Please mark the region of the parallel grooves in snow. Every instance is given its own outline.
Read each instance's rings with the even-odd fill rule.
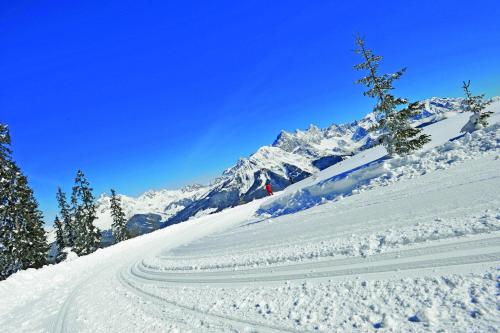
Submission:
[[[239,318],[235,318],[218,314],[200,310],[170,301],[160,296],[144,290],[131,281],[136,277],[130,270],[119,271],[118,278],[122,285],[129,290],[139,296],[145,298],[158,305],[170,307],[176,310],[180,310],[185,314],[194,315],[204,321],[208,319],[216,323],[211,323],[212,326],[216,326],[220,329],[225,329],[233,331],[237,328],[238,332],[249,328],[256,329],[260,332],[278,333],[289,332],[307,332],[302,329],[299,331],[287,328],[280,327],[272,325],[267,325],[253,321]]]
[[[492,262],[500,262],[500,237],[492,237],[473,241],[461,241],[418,249],[412,249],[381,254],[372,256],[366,259],[362,258],[354,258],[312,262],[307,263],[251,270],[196,273],[169,273],[151,269],[138,262],[130,268],[130,274],[144,282],[160,282],[170,284],[233,284],[267,282],[336,277],[364,274],[381,273],[428,268],[435,268],[475,263]],[[433,255],[436,258],[428,258]]]
[[[55,333],[73,332],[73,330],[68,330],[68,317],[69,311],[73,304],[77,295],[84,285],[88,283],[91,280],[96,278],[102,271],[97,274],[92,274],[87,278],[76,285],[69,295],[68,295],[60,309],[55,320],[52,324],[51,331]]]

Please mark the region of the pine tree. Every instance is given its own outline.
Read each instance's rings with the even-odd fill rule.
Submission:
[[[9,131],[7,125],[0,123],[0,160],[3,162],[9,160],[10,160],[11,151],[10,147],[11,141]],[[6,166],[3,163],[2,166]]]
[[[65,246],[69,247],[73,247],[75,238],[71,210],[71,208],[67,202],[66,198],[66,194],[59,187],[57,191],[56,197],[60,211],[60,215],[62,219],[62,223],[64,232],[64,242]]]
[[[100,245],[101,234],[99,229],[92,224],[96,218],[96,209],[92,192],[92,188],[81,170],[78,170],[73,189],[71,200],[73,220],[74,222],[74,251],[79,255],[84,255],[89,254],[97,250]]]
[[[61,221],[58,216],[56,216],[54,222],[54,228],[56,231],[56,237],[57,251],[56,262],[59,262],[65,259],[67,253],[63,252],[63,251],[66,246],[65,239],[65,232],[64,227]]]
[[[21,269],[33,267],[38,268],[47,263],[48,247],[46,239],[46,234],[43,228],[43,217],[26,178],[11,157],[10,138],[7,126],[0,123],[0,249],[0,279],[3,279]]]
[[[23,229],[21,240],[23,268],[39,268],[48,263],[48,254],[49,248],[46,237],[46,233],[43,227],[43,217],[42,212],[38,209],[38,204],[28,183],[27,178],[21,174],[17,183],[17,191],[19,199],[19,213],[22,220],[21,225]]]
[[[407,99],[393,96],[390,91],[394,89],[393,82],[399,79],[405,73],[406,67],[392,74],[388,74],[378,75],[379,62],[382,60],[382,56],[374,55],[372,51],[366,48],[364,40],[360,37],[356,37],[357,48],[355,52],[364,58],[364,62],[354,66],[355,70],[364,70],[368,71],[368,75],[358,80],[357,83],[365,85],[369,88],[363,95],[377,99],[377,103],[374,108],[374,112],[380,120],[378,125],[371,129],[381,131],[381,140],[387,151],[390,156],[398,154],[405,154],[421,147],[426,143],[430,141],[430,136],[425,134],[421,134],[421,129],[413,128],[410,123],[410,118],[420,113],[423,107],[422,103],[409,103]]]
[[[468,122],[464,126],[461,131],[464,132],[472,132],[482,128],[488,126],[488,119],[494,112],[484,111],[487,106],[493,101],[491,100],[484,100],[484,94],[474,96],[470,91],[470,80],[463,83],[463,89],[466,96],[464,103],[466,112],[471,112],[472,114]]]
[[[18,241],[17,233],[16,214],[14,208],[16,203],[15,192],[14,190],[17,176],[17,169],[11,158],[11,151],[10,146],[11,142],[9,132],[7,126],[0,123],[0,216],[0,280],[7,278],[8,276],[22,268],[20,249],[17,245]]]
[[[112,231],[116,243],[123,241],[130,238],[130,236],[126,226],[127,222],[126,218],[120,203],[120,198],[117,196],[115,191],[111,188],[111,214],[113,218]]]

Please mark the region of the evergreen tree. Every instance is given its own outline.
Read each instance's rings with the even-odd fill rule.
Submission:
[[[65,239],[65,234],[64,227],[61,221],[57,215],[54,222],[54,228],[56,231],[56,238],[57,250],[56,262],[59,262],[65,259],[66,255],[67,254],[63,252],[63,250],[66,246]]]
[[[127,222],[126,218],[120,203],[120,198],[117,196],[115,191],[111,188],[111,214],[113,218],[112,231],[116,243],[123,241],[130,238],[130,236],[126,226]]]
[[[381,131],[381,140],[387,151],[390,156],[398,154],[405,154],[421,147],[426,143],[430,141],[429,135],[421,134],[421,129],[412,127],[410,123],[410,118],[420,113],[423,107],[422,103],[409,103],[405,98],[395,97],[390,92],[394,89],[393,82],[401,77],[406,70],[406,67],[392,74],[388,74],[378,75],[379,62],[382,60],[382,56],[374,55],[372,51],[366,48],[364,40],[360,37],[356,37],[357,48],[355,52],[364,58],[364,62],[354,66],[355,70],[364,70],[368,71],[368,75],[358,80],[357,83],[365,85],[369,88],[363,95],[377,99],[377,103],[373,110],[379,120],[379,124],[371,129]]]
[[[43,218],[26,178],[11,157],[10,138],[7,126],[0,123],[0,249],[0,279],[3,279],[23,268],[38,268],[47,263],[48,246],[43,225]]]
[[[14,190],[17,176],[17,169],[11,159],[10,138],[9,132],[7,126],[0,123],[0,216],[0,280],[7,278],[8,276],[22,268],[21,260],[20,247],[17,246],[18,240],[17,234],[16,213],[14,209],[16,202]]]
[[[65,246],[69,247],[73,247],[75,238],[71,210],[71,208],[67,202],[66,198],[66,194],[59,187],[57,191],[56,197],[60,211],[60,215],[62,219],[62,224],[64,232],[64,242]]]
[[[11,141],[9,131],[7,125],[1,124],[0,122],[0,160],[3,162],[9,160],[10,160],[11,151],[10,147]],[[2,167],[5,167],[7,165],[2,164]]]
[[[470,92],[470,80],[463,83],[463,87],[466,97],[464,101],[465,109],[466,112],[471,112],[472,114],[469,120],[466,124],[461,131],[464,132],[471,132],[488,126],[488,122],[487,119],[494,113],[484,111],[487,106],[493,101],[491,100],[484,100],[484,94],[475,96]]]
[[[89,254],[97,250],[100,245],[101,234],[99,229],[92,224],[96,218],[96,209],[92,192],[92,188],[81,170],[78,170],[73,189],[71,200],[73,220],[74,222],[74,251],[79,255],[84,255]]]
[[[17,193],[19,200],[18,213],[22,219],[20,224],[22,229],[21,239],[23,268],[39,268],[48,263],[48,257],[49,245],[47,244],[46,233],[43,227],[43,217],[42,212],[38,209],[38,204],[28,183],[27,178],[21,174],[17,183]]]

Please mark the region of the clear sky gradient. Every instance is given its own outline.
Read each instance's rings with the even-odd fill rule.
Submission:
[[[335,122],[347,122],[362,117],[374,103],[362,95],[363,88],[353,83],[361,75],[351,68],[361,60],[353,51],[355,33],[365,35],[368,46],[384,57],[382,70],[390,72],[406,66],[409,70],[397,84],[396,94],[415,100],[435,96],[461,96],[461,81],[471,79],[473,92],[500,95],[500,2],[495,0],[466,2],[433,0],[429,1],[176,1],[89,0],[85,1],[0,1],[0,121],[10,125],[15,159],[27,175],[48,220],[52,219],[56,211],[55,193],[58,185],[69,193],[77,168],[84,170],[97,195],[114,187],[119,193],[136,196],[148,189],[173,188],[194,182],[206,182],[230,166],[241,156],[247,156],[261,146],[272,143],[279,131],[307,127],[311,122],[323,127]]]

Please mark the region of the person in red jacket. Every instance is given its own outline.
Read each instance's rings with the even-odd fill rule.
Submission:
[[[273,194],[270,181],[271,180],[267,179],[265,185],[266,190],[268,195],[269,196],[273,195]]]

